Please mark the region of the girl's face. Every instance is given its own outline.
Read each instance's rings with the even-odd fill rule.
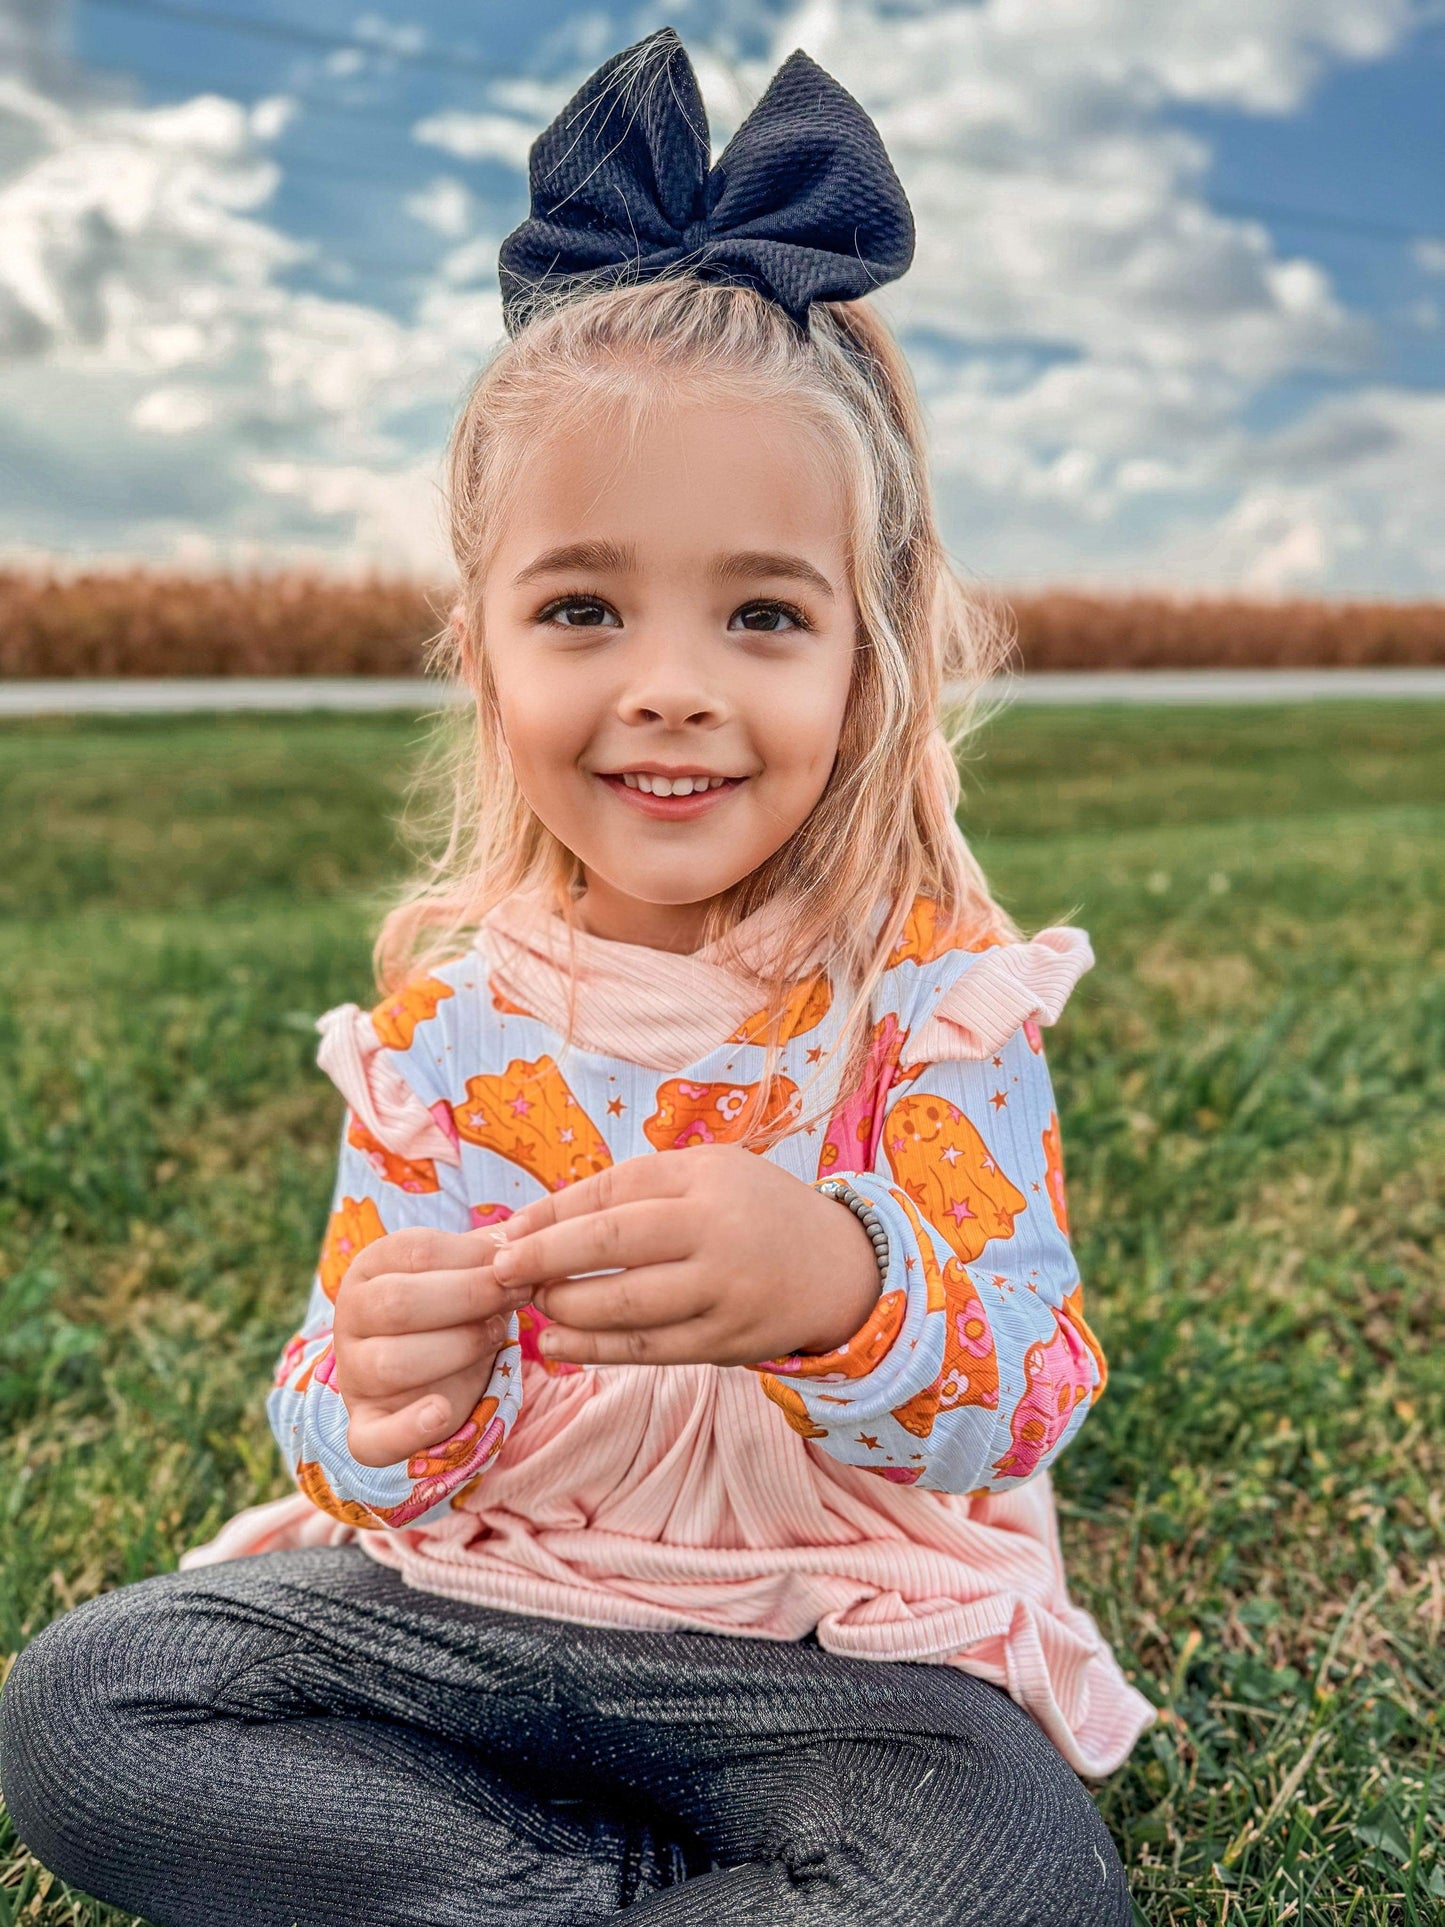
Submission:
[[[508,514],[482,589],[481,623],[518,784],[538,817],[582,861],[587,889],[578,907],[582,926],[599,936],[681,952],[696,949],[706,908],[769,858],[809,816],[834,767],[859,624],[847,567],[844,501],[813,436],[779,410],[693,401],[661,412],[632,445],[606,428],[539,441],[512,476]],[[669,798],[641,786],[663,776],[683,781]]]

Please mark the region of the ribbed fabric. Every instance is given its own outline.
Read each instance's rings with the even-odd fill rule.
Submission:
[[[870,1091],[837,1107],[825,1133],[787,1136],[770,1155],[807,1181],[836,1168],[883,1213],[900,1274],[853,1359],[772,1361],[768,1371],[714,1366],[548,1368],[519,1327],[476,1411],[455,1440],[392,1468],[360,1467],[346,1451],[346,1411],[332,1383],[331,1299],[356,1242],[414,1222],[456,1229],[497,1221],[545,1188],[671,1140],[673,1103],[711,1129],[755,1070],[756,981],[705,951],[687,957],[578,934],[577,1043],[559,1071],[568,984],[566,928],[535,903],[508,903],[484,921],[476,950],[364,1013],[349,1005],[322,1018],[322,1061],[349,1103],[331,1222],[306,1321],[281,1356],[268,1409],[301,1490],[237,1515],[181,1568],[294,1547],[359,1545],[411,1586],[485,1607],[598,1627],[704,1630],[788,1643],[813,1633],[826,1649],[861,1660],[940,1660],[1003,1688],[1025,1707],[1077,1772],[1100,1776],[1118,1765],[1154,1714],[1124,1677],[1091,1617],[1068,1599],[1047,1467],[1081,1425],[1104,1380],[1067,1239],[1057,1128],[1037,1024],[1053,1022],[1092,955],[1085,932],[1055,927],[1029,943],[951,948],[921,899],[899,950],[878,1024],[880,1070]],[[838,1012],[800,996],[786,1066],[802,1077],[814,1047],[826,1062]],[[764,954],[782,906],[769,906],[742,928],[744,959]],[[433,1128],[458,1152],[451,1160],[416,1156]]]
[[[1004,1693],[951,1667],[863,1665],[813,1645],[553,1624],[417,1592],[351,1547],[288,1551],[150,1578],[82,1603],[41,1631],[18,1657],[0,1701],[0,1787],[19,1836],[44,1864],[84,1892],[162,1927],[568,1927],[617,1919],[688,1927],[1126,1927],[1131,1911],[1119,1855],[1087,1793],[1037,1728]]]

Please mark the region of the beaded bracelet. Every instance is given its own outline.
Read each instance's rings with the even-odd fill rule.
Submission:
[[[815,1187],[820,1192],[838,1200],[852,1210],[863,1225],[872,1243],[879,1268],[881,1281],[886,1281],[889,1267],[889,1241],[886,1229],[877,1211],[842,1177],[820,1180]]]

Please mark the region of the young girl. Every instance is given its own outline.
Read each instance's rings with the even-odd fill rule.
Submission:
[[[385,921],[376,948],[380,1003],[326,1012],[319,1061],[346,1099],[331,1212],[305,1318],[280,1355],[267,1409],[298,1491],[241,1513],[180,1568],[85,1602],[39,1633],[5,1691],[0,1773],[20,1838],[69,1882],[156,1923],[584,1923],[632,1910],[658,1924],[1115,1923],[1131,1915],[1120,1860],[1078,1776],[1112,1771],[1152,1716],[1064,1585],[1048,1473],[1105,1384],[1068,1239],[1058,1121],[1040,1036],[1093,958],[1083,930],[1051,926],[1027,942],[990,893],[954,822],[960,779],[938,716],[943,678],[978,684],[994,664],[945,561],[930,504],[919,410],[902,359],[862,291],[903,271],[913,250],[907,203],[863,110],[799,52],[714,168],[688,59],[669,29],[604,65],[532,150],[532,214],[501,255],[509,340],[481,374],[455,434],[450,497],[462,595],[437,662],[472,690],[446,853]]]

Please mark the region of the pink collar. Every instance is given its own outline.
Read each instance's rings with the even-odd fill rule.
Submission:
[[[604,938],[579,930],[573,936],[577,978],[574,1041],[579,1048],[676,1074],[728,1040],[763,1007],[763,979],[772,939],[785,927],[792,905],[788,897],[775,897],[736,926],[729,941],[742,945],[745,970],[732,970],[721,961],[722,941],[687,955]],[[569,996],[569,927],[542,897],[518,892],[495,906],[481,920],[473,944],[487,964],[493,991],[560,1033],[565,1033]]]

